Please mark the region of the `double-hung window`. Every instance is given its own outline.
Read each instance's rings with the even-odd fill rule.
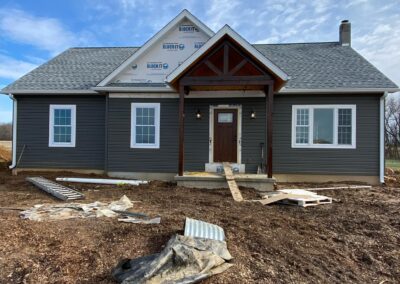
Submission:
[[[50,105],[49,122],[49,147],[75,147],[76,129],[76,105]]]
[[[356,105],[294,105],[292,108],[292,147],[295,148],[356,148]]]
[[[160,144],[160,103],[131,103],[131,148],[159,148]]]

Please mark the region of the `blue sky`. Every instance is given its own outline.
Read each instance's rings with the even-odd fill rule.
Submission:
[[[77,46],[140,46],[183,9],[187,9],[215,31],[227,23],[251,43],[271,43],[337,41],[339,22],[343,19],[349,19],[352,24],[353,47],[400,86],[400,0],[349,0],[345,1],[325,0],[310,1],[292,0],[241,0],[205,0],[200,1],[186,0],[157,1],[145,0],[75,0],[64,1],[38,0],[33,1],[13,0],[2,0],[0,6],[0,89],[67,48]],[[0,122],[10,122],[12,109],[10,98],[0,94]]]

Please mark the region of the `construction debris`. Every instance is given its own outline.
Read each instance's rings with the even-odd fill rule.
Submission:
[[[97,201],[92,203],[85,204],[81,203],[48,204],[40,204],[35,206],[20,213],[21,218],[37,221],[52,220],[63,220],[75,218],[109,217],[116,217],[121,216],[117,211],[126,210],[133,207],[133,204],[128,197],[124,195],[120,200],[109,203],[109,204]]]
[[[139,224],[160,224],[161,220],[161,218],[159,217],[157,217],[150,219],[149,218],[141,219],[133,217],[126,217],[122,218],[119,218],[118,221],[122,222]]]
[[[128,284],[129,283],[147,284],[154,283],[197,283],[213,275],[221,273],[225,271],[233,265],[226,262],[232,259],[232,257],[227,249],[226,242],[217,240],[196,238],[186,236],[174,235],[168,242],[163,250],[159,253],[130,260],[125,260],[119,263],[113,272],[113,277],[120,283]]]
[[[258,202],[262,204],[262,205],[266,205],[278,202],[286,199],[293,198],[306,198],[310,197],[307,195],[307,196],[296,194],[292,194],[283,192],[279,192],[277,191],[275,192],[268,192],[263,195],[263,199],[261,200],[250,200],[248,201],[254,202]]]
[[[84,178],[74,178],[64,177],[60,177],[55,179],[58,181],[68,182],[83,183],[106,184],[115,185],[134,185],[147,184],[148,182],[149,181],[137,180],[132,180],[112,179],[104,179]]]
[[[263,200],[251,200],[254,202],[258,202],[264,205],[271,204],[277,202],[284,204],[291,205],[295,205],[303,207],[313,206],[332,203],[332,198],[326,196],[318,195],[317,193],[306,190],[300,189],[283,189],[272,192],[266,192],[263,196]]]
[[[240,202],[244,200],[238,187],[233,174],[232,169],[230,164],[224,162],[223,165],[223,167],[225,174],[226,179],[233,198],[236,201]]]
[[[69,200],[83,199],[84,195],[81,193],[70,188],[64,186],[42,177],[29,177],[25,179],[30,182],[39,188],[48,193],[64,201]]]
[[[189,218],[186,218],[185,223],[184,235],[187,236],[199,238],[203,238],[216,240],[223,241],[225,240],[225,235],[224,230],[220,227],[219,226],[202,221]]]
[[[332,198],[326,196],[318,195],[317,193],[305,190],[299,189],[282,189],[284,190],[279,190],[277,191],[282,192],[290,194],[297,195],[298,196],[288,198],[280,201],[281,203],[289,205],[295,205],[303,207],[315,206],[325,204],[331,204],[332,202]]]
[[[356,185],[352,186],[346,186],[330,187],[316,188],[298,189],[299,190],[317,191],[332,190],[338,190],[355,189],[371,189],[372,187],[373,186],[363,185]]]

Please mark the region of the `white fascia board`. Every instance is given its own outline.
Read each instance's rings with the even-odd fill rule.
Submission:
[[[44,95],[61,94],[75,94],[79,95],[84,94],[97,94],[99,93],[93,90],[48,90],[32,90],[26,89],[24,90],[18,90],[12,91],[12,94],[16,95],[19,94],[40,94]]]
[[[91,88],[96,91],[113,92],[129,92],[152,93],[157,92],[166,93],[177,92],[172,89],[173,88],[167,87],[110,87],[104,86],[106,87],[97,87]]]
[[[398,88],[342,88],[320,89],[288,89],[284,87],[277,93],[280,94],[312,94],[345,93],[378,93],[385,92],[392,93],[400,91],[400,89]]]
[[[190,21],[210,37],[214,36],[215,33],[208,27],[198,19],[189,12],[189,11],[185,9],[151,38],[138,50],[129,58],[126,60],[118,67],[104,79],[96,86],[102,87],[106,85],[114,78],[138,58],[144,54],[148,49],[160,39],[184,19],[186,18]]]
[[[256,49],[242,37],[229,26],[227,24],[222,28],[211,38],[199,49],[194,53],[185,61],[166,77],[166,83],[171,83],[176,78],[183,72],[194,62],[206,52],[219,40],[224,36],[227,35],[229,36],[245,49],[253,56],[264,65],[273,73],[284,81],[288,81],[289,76],[271,61]]]

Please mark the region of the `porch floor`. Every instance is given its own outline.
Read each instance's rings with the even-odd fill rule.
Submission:
[[[225,178],[224,174],[205,172],[184,172],[183,176],[175,176],[175,180],[179,186],[189,187],[194,188],[205,188],[209,189],[224,188],[229,188]],[[253,188],[260,191],[269,191],[274,190],[274,185],[276,181],[274,178],[268,178],[268,176],[264,174],[234,174],[235,179],[238,185],[244,187]]]

